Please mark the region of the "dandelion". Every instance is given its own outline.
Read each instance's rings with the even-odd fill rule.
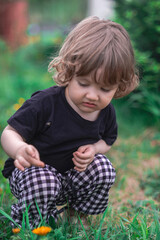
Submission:
[[[20,232],[20,229],[18,228],[13,228],[12,231],[15,235],[16,234]]]
[[[41,227],[34,229],[32,231],[34,234],[41,235],[41,236],[46,235],[52,230],[50,227],[45,226],[41,226]]]

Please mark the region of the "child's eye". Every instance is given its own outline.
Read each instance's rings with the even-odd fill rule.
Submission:
[[[86,87],[90,85],[88,83],[78,82],[79,85],[83,87]]]
[[[109,92],[110,90],[111,89],[101,88],[101,90],[105,92]]]

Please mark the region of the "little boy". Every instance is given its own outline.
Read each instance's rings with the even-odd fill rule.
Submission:
[[[26,101],[20,109],[8,120],[8,125],[4,130],[2,134],[1,140],[4,150],[10,157],[5,164],[3,175],[8,178],[12,192],[18,200],[18,203],[12,205],[11,212],[12,218],[21,226],[23,213],[25,209],[25,204],[30,205],[29,210],[29,218],[31,227],[39,225],[40,217],[37,210],[36,201],[43,217],[47,222],[51,215],[57,221],[58,214],[57,205],[68,203],[70,207],[82,213],[89,214],[98,214],[104,212],[107,207],[109,190],[115,180],[115,170],[110,162],[104,154],[108,152],[117,137],[117,126],[114,106],[110,103],[113,98],[118,98],[127,95],[137,86],[138,78],[135,72],[134,54],[129,37],[125,29],[120,25],[109,20],[105,21],[95,17],[90,17],[80,22],[70,33],[66,39],[59,53],[59,56],[53,59],[49,66],[49,71],[56,70],[54,77],[57,86],[34,93],[30,99]]]

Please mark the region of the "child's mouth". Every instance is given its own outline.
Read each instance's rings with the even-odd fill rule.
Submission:
[[[83,102],[83,106],[91,108],[95,108],[97,106],[93,103],[87,102]]]

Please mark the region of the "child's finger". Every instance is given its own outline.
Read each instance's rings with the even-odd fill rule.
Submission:
[[[72,160],[75,166],[79,168],[79,169],[83,169],[87,167],[88,166],[88,162],[86,163],[84,163],[82,164],[76,161],[74,157]]]
[[[74,167],[75,170],[81,172],[85,171],[87,169],[85,168],[81,169],[77,167]]]
[[[85,165],[89,163],[90,161],[90,159],[83,159],[77,158],[75,155],[74,157],[75,161],[80,164],[83,165]]]
[[[45,166],[44,162],[41,161],[40,158],[38,150],[34,147],[30,145],[28,148],[26,148],[27,155],[28,153],[30,156],[29,161],[32,165],[36,166],[43,167]]]
[[[45,163],[40,160],[34,158],[30,158],[29,162],[31,163],[29,164],[39,167],[44,167],[45,165]]]
[[[14,161],[14,163],[15,167],[19,169],[20,171],[24,171],[25,169],[20,163],[17,159]]]
[[[38,160],[40,160],[40,156],[38,151],[39,150],[35,149],[35,158]]]
[[[78,159],[83,161],[91,158],[91,154],[89,153],[85,154],[85,153],[74,152],[76,153],[73,153],[73,155],[78,161]]]
[[[36,152],[33,146],[30,145],[26,147],[26,153],[32,157],[35,158],[36,156]]]
[[[31,166],[30,162],[26,161],[28,160],[26,159],[25,158],[21,156],[17,156],[18,163],[19,162],[24,168],[27,167],[27,168]]]
[[[83,145],[85,146],[80,146],[77,151],[80,153],[84,153],[87,149],[87,146]]]
[[[30,162],[29,162],[22,156],[17,156],[16,160],[14,162],[15,166],[19,169],[23,171],[27,166],[28,169],[31,165]]]

